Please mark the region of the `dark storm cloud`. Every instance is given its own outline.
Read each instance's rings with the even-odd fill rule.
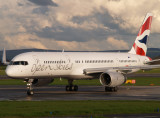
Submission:
[[[58,27],[58,30],[60,30],[63,32],[59,32],[53,31],[53,28],[45,27],[47,28],[42,29],[42,31],[38,32],[36,32],[39,37],[41,37],[51,39],[55,39],[59,41],[73,41],[82,42],[87,41],[91,39],[95,39],[98,38],[100,40],[104,39],[107,32],[103,31],[105,30],[99,29],[91,30],[91,31],[89,30],[85,31],[87,30],[73,28],[69,27]]]
[[[110,16],[108,12],[102,13],[97,12],[89,16],[76,16],[72,18],[72,22],[80,25],[81,24],[85,23],[83,22],[92,21],[96,18],[96,23],[101,24],[108,28],[110,30],[106,30],[103,28],[99,27],[91,30],[87,30],[79,28],[67,27],[64,26],[59,24],[60,25],[50,27],[46,27],[38,31],[34,31],[38,37],[50,39],[52,40],[53,39],[60,41],[71,41],[84,42],[88,41],[92,39],[99,40],[99,41],[104,40],[109,36],[112,36],[118,38],[116,39],[120,39],[122,38],[118,36],[124,35],[122,36],[126,37],[129,35],[131,35],[119,27],[120,26],[113,21],[115,20],[114,18]],[[124,22],[122,21],[121,21],[122,23]],[[127,40],[127,38],[126,39],[123,40]],[[120,34],[122,35],[119,35]]]
[[[115,33],[126,35],[130,35],[129,31],[126,30],[121,28],[119,25],[120,24],[125,24],[125,21],[117,17],[114,17],[114,18],[106,11],[104,10],[102,11],[105,11],[105,12],[101,14],[100,13],[96,13],[95,12],[94,17],[96,17],[96,19],[106,27],[108,27],[108,28],[113,30],[117,32]],[[115,23],[115,21],[118,21],[120,23]]]
[[[103,37],[107,38],[105,37],[112,36],[118,38],[116,39],[121,39],[122,35],[124,37],[132,36],[136,36],[136,34],[132,34],[128,31],[130,30],[126,31],[126,30],[121,28],[118,23],[115,23],[115,20],[120,22],[122,24],[126,24],[124,23],[126,22],[121,19],[117,17],[116,19],[115,17],[113,18],[105,9],[102,11],[106,11],[102,13],[96,12],[94,13],[90,16],[86,16],[82,17],[80,16],[76,16],[72,18],[72,22],[79,24],[81,24],[86,21],[91,21],[96,18],[96,20],[98,23],[103,25],[103,26],[108,28],[110,30],[104,31],[104,29],[99,29],[93,30],[95,39],[99,39],[98,38],[103,36]],[[129,39],[125,38],[123,40],[127,41]],[[104,33],[102,35],[101,32]],[[102,31],[100,32],[97,31]]]
[[[53,6],[57,7],[58,5],[54,2],[51,0],[28,0],[31,2],[41,6]]]
[[[18,6],[23,6],[25,5],[19,2],[18,3],[17,2]]]
[[[96,12],[91,16],[83,16],[85,17],[77,16],[73,17],[72,20],[74,23],[81,24],[86,21],[92,21],[95,17],[96,19],[98,22],[98,23],[103,24],[103,25],[111,30],[113,30],[117,32],[118,33],[126,33],[126,31],[118,26],[120,25],[116,23],[115,24],[114,20],[118,20],[120,23],[124,23],[124,21],[120,19],[116,18],[113,18],[106,10],[102,10],[107,12],[99,13],[100,12]],[[111,34],[113,33],[111,32],[110,32]]]
[[[44,14],[49,11],[49,8],[45,6],[44,6],[42,7],[41,7],[33,9],[32,13],[37,14]]]

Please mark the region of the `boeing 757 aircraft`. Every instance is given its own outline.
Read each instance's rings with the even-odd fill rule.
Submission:
[[[160,65],[150,65],[156,61],[146,56],[147,48],[147,43],[151,28],[152,14],[148,13],[145,18],[140,29],[136,39],[130,51],[126,53],[122,53],[118,52],[114,53],[102,52],[33,52],[23,53],[14,57],[6,69],[6,73],[9,77],[17,79],[24,79],[27,83],[27,94],[32,95],[34,94],[33,90],[32,85],[39,86],[48,84],[52,82],[56,78],[64,78],[68,80],[68,84],[66,87],[66,91],[77,91],[79,86],[73,84],[73,80],[80,79],[99,79],[101,84],[105,87],[105,91],[117,91],[117,87],[126,82],[126,74],[135,72],[141,69],[146,70],[156,68],[160,68]]]

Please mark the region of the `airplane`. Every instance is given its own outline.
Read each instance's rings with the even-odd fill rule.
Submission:
[[[33,86],[39,86],[46,85],[53,82],[54,78],[63,78],[68,80],[68,84],[66,87],[66,91],[78,91],[78,86],[73,84],[73,80],[88,79],[95,79],[99,78],[100,82],[105,88],[105,92],[113,92],[117,91],[118,87],[119,86],[126,82],[127,78],[127,74],[135,72],[139,70],[148,70],[156,68],[160,68],[160,65],[150,65],[154,62],[160,60],[153,60],[149,57],[146,56],[147,50],[147,43],[151,28],[152,17],[152,13],[147,13],[147,14],[141,26],[138,34],[132,47],[130,51],[125,53],[117,52],[63,52],[65,51],[59,52],[29,52],[20,54],[14,57],[10,63],[7,67],[5,73],[10,77],[14,79],[22,79],[27,82],[27,95],[34,95]]]
[[[2,60],[2,64],[7,65],[9,65],[10,61],[9,63],[6,59],[6,51],[4,47],[3,51]]]

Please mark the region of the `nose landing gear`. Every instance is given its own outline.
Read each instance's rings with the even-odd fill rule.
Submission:
[[[34,79],[26,79],[25,82],[27,82],[27,95],[29,96],[34,95],[34,91],[32,86],[33,84]],[[68,85],[66,87],[66,91],[78,91],[78,86],[77,85],[73,85],[73,80],[68,79],[70,80],[68,80]]]
[[[29,79],[25,82],[27,82],[27,95],[29,96],[34,94],[33,87],[32,88],[32,83],[34,79]]]

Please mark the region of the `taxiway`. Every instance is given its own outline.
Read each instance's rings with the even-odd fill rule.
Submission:
[[[120,86],[118,92],[104,92],[104,87],[102,86],[79,86],[79,91],[75,92],[66,92],[65,90],[65,86],[58,86],[52,85],[44,87],[38,87],[34,88],[35,94],[32,96],[27,96],[26,91],[26,86],[22,85],[0,85],[0,101],[6,100],[29,101],[33,101],[52,100],[154,100],[159,101],[160,99],[160,87],[158,86]]]

